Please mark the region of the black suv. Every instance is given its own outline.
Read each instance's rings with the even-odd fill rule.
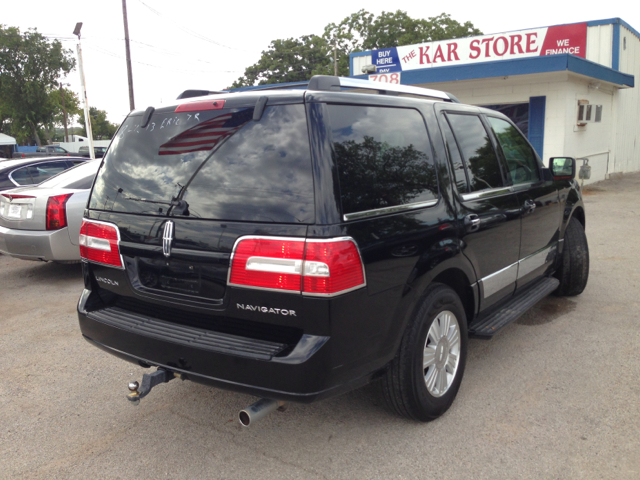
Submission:
[[[548,294],[575,295],[584,291],[588,275],[588,249],[584,231],[585,217],[573,158],[554,158],[546,169],[531,146],[509,119],[496,111],[460,104],[453,96],[440,91],[318,75],[303,89],[272,88],[180,99],[174,106],[130,113],[114,138],[94,183],[80,237],[85,286],[78,305],[81,332],[89,342],[123,359],[159,370],[130,385],[130,400],[137,402],[155,385],[176,377],[265,397],[240,417],[245,426],[264,405],[276,407],[282,401],[309,402],[333,396],[380,378],[387,404],[404,416],[423,422],[438,417],[452,404],[464,372],[468,336],[489,338]]]

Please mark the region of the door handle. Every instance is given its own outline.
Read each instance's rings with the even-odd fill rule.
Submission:
[[[524,214],[530,214],[534,212],[536,207],[536,204],[534,200],[529,199],[524,201]]]
[[[478,215],[476,214],[470,214],[464,217],[464,224],[467,232],[474,232],[479,230],[480,224],[480,219]]]

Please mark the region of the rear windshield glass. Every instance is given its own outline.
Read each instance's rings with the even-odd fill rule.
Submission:
[[[196,112],[154,114],[148,126],[140,129],[141,116],[129,117],[115,137],[96,180],[89,207],[93,209],[163,216],[181,216],[227,220],[286,223],[314,223],[314,199],[310,152],[304,104],[270,106],[265,109],[259,122],[252,121],[253,108],[246,108]]]
[[[61,188],[82,189],[86,189],[90,188],[96,173],[100,165],[100,160],[89,160],[91,161],[84,162],[61,173],[51,178],[40,184],[40,187],[45,188]]]

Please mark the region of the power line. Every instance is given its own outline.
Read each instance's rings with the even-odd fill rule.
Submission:
[[[163,69],[176,72],[184,72],[186,69],[174,69],[164,66],[151,64],[134,60],[133,63],[135,63],[155,68]],[[84,46],[90,49],[95,50],[103,54],[108,55],[120,59],[125,59],[120,55],[116,54],[101,47],[93,46]],[[215,71],[209,70],[201,70],[187,69],[192,72],[209,73],[240,73],[237,71],[229,71],[219,70]]]
[[[243,51],[247,52],[248,51],[228,46],[211,39],[199,33],[185,27],[178,25],[172,19],[172,24],[181,30],[203,41],[205,41],[221,47],[233,50]],[[141,4],[158,16],[164,19],[166,19],[162,14],[142,1],[143,0],[138,0]]]

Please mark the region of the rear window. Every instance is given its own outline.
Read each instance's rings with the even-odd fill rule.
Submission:
[[[71,168],[47,180],[39,185],[42,188],[58,188],[81,189],[89,189],[92,183],[101,162],[98,160],[91,160]]]
[[[128,117],[114,139],[96,180],[90,203],[92,209],[163,216],[180,216],[227,220],[285,223],[314,223],[314,201],[310,151],[304,104],[270,106],[266,108],[259,122],[252,121],[253,108],[245,108],[199,112],[154,114],[148,126],[140,129],[141,116]]]

